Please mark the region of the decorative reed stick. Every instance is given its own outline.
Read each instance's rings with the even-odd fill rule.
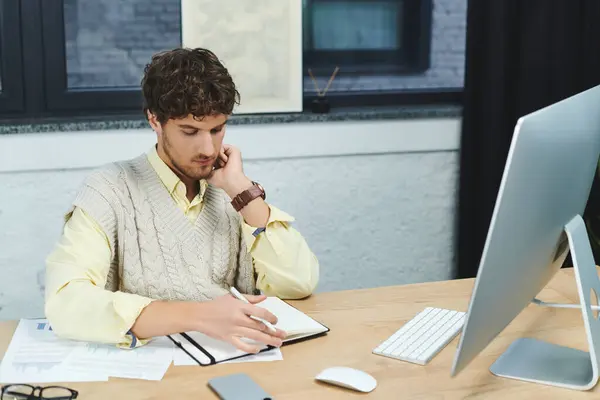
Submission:
[[[329,89],[339,70],[339,66],[336,66],[336,67],[327,84],[326,88],[321,92],[318,85],[317,81],[313,74],[311,69],[309,67],[308,72],[309,74],[317,92],[317,96],[320,97],[324,97],[327,92]]]
[[[329,80],[327,85],[321,96],[324,97],[327,92],[328,91],[331,84],[335,78],[336,75],[339,70],[339,68],[337,65],[332,75]]]
[[[321,93],[319,88],[318,85],[317,81],[314,76],[311,69],[309,68],[308,70],[309,74],[317,92],[317,95],[320,96],[321,96]]]

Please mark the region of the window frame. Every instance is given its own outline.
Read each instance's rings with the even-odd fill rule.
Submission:
[[[1,0],[0,5],[1,9],[0,32],[0,78],[2,81],[2,88],[0,92],[0,113],[15,112],[22,112],[24,108],[22,57],[22,53],[20,21],[21,5],[19,0]]]
[[[67,80],[68,71],[67,69],[65,25],[64,14],[64,0],[41,0],[42,22],[42,29],[44,40],[44,49],[47,111],[81,111],[93,113],[98,110],[113,112],[141,111],[142,97],[141,90],[127,87],[119,88],[69,88]]]
[[[394,106],[423,106],[448,105],[458,105],[462,104],[463,94],[463,88],[437,88],[433,89],[406,89],[390,91],[359,91],[337,92],[327,92],[327,98],[332,109],[339,108],[387,107]],[[304,95],[303,104],[305,112],[309,112],[316,95]]]
[[[402,29],[399,33],[401,42],[400,49],[394,50],[315,50],[312,23],[311,13],[307,12],[304,17],[306,22],[308,49],[303,49],[304,65],[305,72],[309,67],[316,76],[329,76],[333,68],[339,66],[348,75],[412,74],[420,73],[427,70],[431,64],[430,58],[433,3],[433,0],[370,0],[378,2],[388,2],[393,1],[402,2],[402,12],[398,16],[397,20]],[[315,3],[342,3],[363,1],[365,0],[306,0],[306,8],[309,9]],[[419,40],[409,40],[417,36]],[[354,62],[357,58],[360,62]]]
[[[2,9],[1,41],[2,53],[1,67],[3,75],[3,91],[0,95],[0,116],[4,121],[12,123],[51,121],[102,119],[142,116],[142,96],[140,88],[69,88],[67,83],[66,34],[64,8],[64,0],[0,0]],[[416,89],[410,90],[329,92],[328,98],[332,108],[455,105],[461,105],[463,87],[452,88]],[[432,0],[404,0],[419,3],[426,21],[419,25],[423,31],[418,40],[410,46],[421,49],[420,68],[429,68],[431,34]],[[304,92],[304,112],[309,113],[314,94]],[[379,73],[411,73],[405,69],[393,69]],[[323,73],[329,78],[332,69],[327,68]]]

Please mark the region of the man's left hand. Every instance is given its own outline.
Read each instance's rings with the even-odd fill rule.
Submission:
[[[216,167],[212,174],[208,179],[209,183],[224,190],[230,198],[233,198],[245,190],[252,186],[252,181],[246,177],[243,171],[243,164],[240,150],[233,146],[224,144],[218,157],[215,167]]]

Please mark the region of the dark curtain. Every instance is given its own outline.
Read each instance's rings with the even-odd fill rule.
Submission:
[[[470,0],[468,4],[467,26],[466,61],[458,207],[458,227],[455,276],[459,278],[474,277],[478,268],[515,124],[519,117],[587,89],[600,84],[600,0]],[[593,204],[590,200],[584,218],[590,218],[600,213],[600,204]],[[594,185],[593,196],[598,197],[598,185]]]

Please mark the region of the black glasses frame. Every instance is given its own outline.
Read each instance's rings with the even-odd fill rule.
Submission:
[[[34,386],[26,384],[10,384],[1,387],[0,396],[0,400],[4,400],[4,395],[11,395],[8,390],[12,387],[16,388],[19,387],[27,387],[31,389],[31,394],[19,393],[17,394],[23,394],[27,396],[27,398],[22,400],[70,400],[77,399],[78,395],[78,391],[62,386]],[[62,389],[70,392],[70,396],[50,397],[44,397],[43,394],[45,389]]]

